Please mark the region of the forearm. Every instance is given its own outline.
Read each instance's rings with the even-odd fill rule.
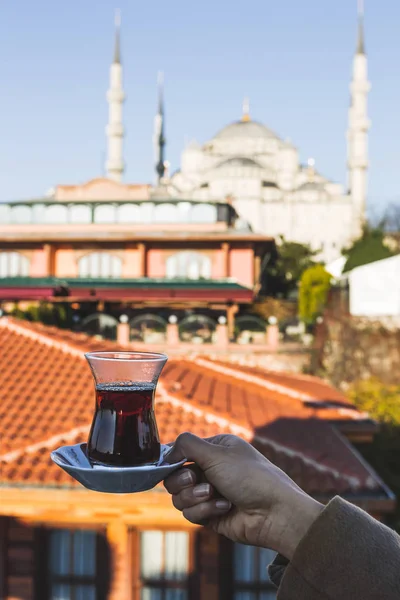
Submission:
[[[395,533],[359,509],[339,498],[334,498],[314,522],[298,545],[286,569],[281,558],[281,568],[276,563],[270,567],[270,575],[274,582],[279,584],[278,600],[357,600],[400,600],[400,537]],[[283,573],[283,577],[277,581]]]

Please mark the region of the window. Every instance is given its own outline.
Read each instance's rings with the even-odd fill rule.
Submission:
[[[20,224],[31,223],[32,219],[32,210],[30,206],[26,205],[17,205],[11,209],[11,223]]]
[[[217,209],[215,205],[205,204],[198,204],[193,207],[191,217],[192,221],[196,223],[213,223],[217,221]]]
[[[178,532],[146,531],[141,533],[141,575],[142,583],[141,600],[188,600],[189,546],[189,534],[185,532]]]
[[[47,207],[44,214],[45,218],[45,223],[50,224],[64,224],[68,222],[68,210],[67,206],[60,204],[58,205],[52,205]]]
[[[104,252],[93,252],[82,257],[79,261],[78,268],[80,278],[120,278],[122,275],[122,260],[117,256]]]
[[[169,203],[161,203],[156,205],[154,215],[154,221],[157,223],[174,223],[178,221],[178,210],[176,205]]]
[[[94,222],[101,224],[110,224],[116,222],[116,209],[114,205],[105,204],[103,205],[99,205],[95,208],[94,213]]]
[[[92,217],[92,213],[90,205],[80,204],[75,204],[70,206],[69,211],[69,215],[70,223],[77,224],[82,224],[91,223]]]
[[[276,597],[276,590],[269,579],[267,571],[267,567],[273,560],[275,556],[274,552],[266,549],[238,544],[234,544],[234,566],[233,570],[234,584],[234,600],[274,600]]]
[[[212,269],[211,260],[209,257],[196,252],[179,252],[167,258],[166,265],[166,274],[167,278],[174,278],[181,277],[196,280],[201,278],[210,279]]]
[[[135,204],[123,204],[117,208],[117,223],[141,223],[141,207]]]
[[[24,256],[17,252],[0,252],[0,277],[24,277],[29,276],[29,272],[30,262],[28,258]]]
[[[51,531],[50,536],[49,559],[49,588],[51,600],[96,600],[97,596],[96,587],[96,533],[92,531],[59,529]]]

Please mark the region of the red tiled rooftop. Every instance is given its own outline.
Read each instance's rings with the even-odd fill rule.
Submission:
[[[175,359],[167,363],[159,384],[156,412],[162,442],[172,441],[182,432],[188,430],[202,437],[223,433],[235,433],[254,443],[265,455],[291,475],[300,486],[312,493],[378,492],[382,488],[379,479],[358,457],[326,420],[339,415],[339,409],[330,409],[319,418],[321,411],[311,407],[290,390],[300,389],[289,385],[296,377],[249,370],[235,366],[227,368],[220,363],[202,359]],[[49,455],[51,450],[66,443],[76,443],[86,439],[94,405],[92,376],[83,356],[84,351],[118,348],[114,342],[103,342],[84,335],[3,317],[0,321],[0,343],[3,351],[0,378],[2,397],[0,412],[3,434],[1,453],[3,485],[25,485],[62,486],[75,485],[70,477],[50,462]],[[313,394],[327,385],[313,379],[302,382],[313,385]],[[357,412],[353,408],[340,418],[357,418]]]

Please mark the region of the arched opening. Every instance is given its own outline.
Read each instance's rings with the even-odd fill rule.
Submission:
[[[118,322],[116,318],[106,314],[100,313],[95,313],[82,320],[81,325],[81,330],[86,333],[92,336],[95,336],[102,339],[116,340],[117,336],[117,328]]]
[[[4,278],[7,277],[25,277],[29,276],[30,266],[30,262],[28,258],[17,252],[0,252],[0,277]]]
[[[201,253],[188,251],[184,251],[182,252],[178,252],[169,257],[166,262],[166,274],[167,278],[186,278],[195,280],[200,279],[210,279],[212,274],[212,263],[209,257]]]
[[[169,203],[162,203],[155,206],[154,215],[154,221],[157,223],[173,223],[177,222],[178,218],[178,213],[177,206],[173,204]]]
[[[117,208],[117,223],[141,223],[141,209],[139,205],[133,204],[123,204]]]
[[[46,224],[64,224],[68,223],[68,210],[67,206],[60,204],[55,204],[47,207],[44,212],[44,219]]]
[[[248,344],[250,343],[261,344],[265,343],[267,323],[261,318],[255,315],[243,315],[236,318],[235,323],[235,338],[237,343],[242,344]]]
[[[100,224],[110,224],[116,222],[116,208],[114,205],[106,204],[96,206],[94,213],[94,222]]]
[[[26,205],[18,205],[11,208],[11,223],[16,224],[27,224],[32,222],[32,210],[30,206]]]
[[[82,278],[121,278],[122,274],[122,259],[117,256],[104,252],[93,252],[86,255],[79,259],[78,264],[78,275]]]
[[[199,223],[213,223],[217,221],[217,209],[215,205],[207,204],[198,204],[193,207],[191,214],[191,218],[192,222]]]
[[[213,343],[216,329],[216,322],[208,316],[193,314],[183,319],[179,324],[179,336],[181,341],[198,344]]]
[[[135,317],[130,321],[130,340],[144,342],[150,344],[160,344],[166,342],[166,337],[167,321],[155,314],[148,313],[146,314],[142,314]]]
[[[91,223],[91,208],[89,205],[81,204],[77,204],[75,205],[71,205],[69,209],[69,215],[70,223],[77,224],[82,224]]]

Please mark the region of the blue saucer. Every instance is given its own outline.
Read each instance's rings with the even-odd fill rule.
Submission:
[[[182,466],[187,460],[172,464],[167,463],[167,455],[171,448],[166,445],[161,445],[160,461],[156,464],[145,465],[134,467],[111,467],[91,464],[86,453],[87,443],[82,443],[69,446],[62,446],[51,453],[51,460],[85,487],[94,491],[109,493],[133,493],[146,491],[153,488],[175,470]]]

